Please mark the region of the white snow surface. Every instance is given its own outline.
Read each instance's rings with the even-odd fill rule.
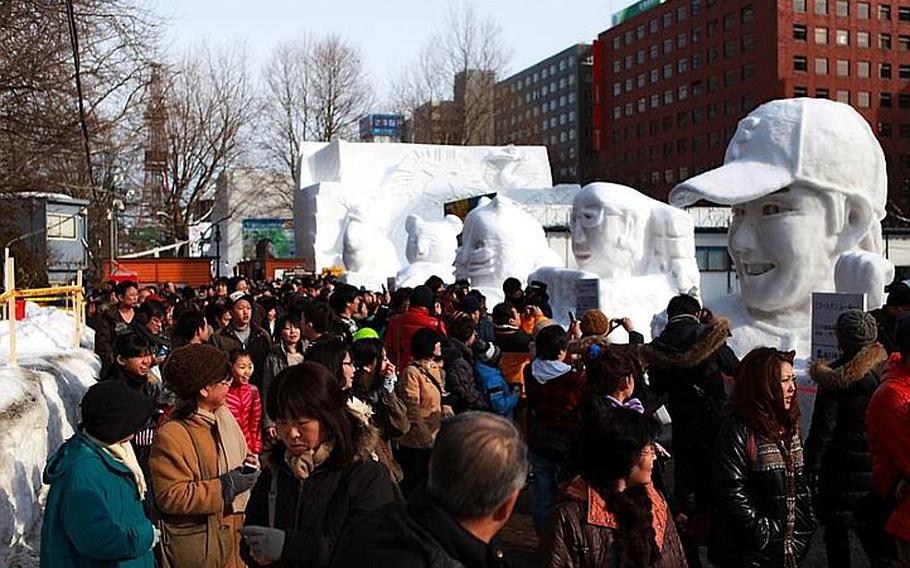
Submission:
[[[17,322],[18,368],[0,367],[0,566],[37,566],[42,513],[48,487],[42,484],[42,474],[47,458],[73,433],[78,421],[78,405],[85,391],[96,379],[101,365],[92,350],[94,332],[86,327],[82,349],[72,348],[75,323],[71,315],[54,308],[42,308],[30,303],[27,307],[27,319]],[[5,366],[8,355],[8,324],[3,320],[0,324],[0,359]]]

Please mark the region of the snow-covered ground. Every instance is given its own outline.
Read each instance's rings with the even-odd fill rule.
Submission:
[[[41,480],[46,459],[73,431],[78,422],[78,404],[87,388],[95,382],[100,365],[92,350],[94,334],[91,329],[85,328],[81,349],[73,348],[75,323],[71,315],[61,310],[28,304],[26,320],[18,321],[16,333],[19,368],[8,367],[8,323],[0,320],[0,566],[37,566],[40,529],[44,501],[47,491]]]

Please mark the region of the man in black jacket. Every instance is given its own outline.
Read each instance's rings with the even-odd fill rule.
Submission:
[[[469,411],[445,421],[437,437],[431,459],[428,486],[413,493],[405,509],[396,503],[364,516],[347,529],[340,539],[332,565],[336,567],[369,566],[378,568],[445,567],[481,568],[506,566],[502,552],[490,543],[509,519],[528,472],[527,449],[517,430],[508,420],[490,413]]]
[[[709,508],[711,470],[711,457],[720,424],[720,414],[725,402],[724,375],[732,376],[739,362],[732,350],[725,343],[729,327],[722,322],[703,323],[705,314],[696,298],[683,294],[672,298],[667,307],[668,323],[665,329],[649,346],[650,384],[655,395],[666,400],[666,406],[672,420],[672,444],[674,459],[674,483],[673,500],[678,526],[690,566],[700,566],[697,550],[694,545],[696,514],[707,516]]]

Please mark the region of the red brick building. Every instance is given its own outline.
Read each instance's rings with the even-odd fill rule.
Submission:
[[[894,0],[644,0],[630,10],[631,16],[600,35],[594,45],[594,150],[601,156],[602,178],[623,182],[661,199],[680,180],[719,165],[739,120],[758,105],[772,99],[800,96],[823,97],[850,103],[869,121],[880,140],[888,160],[891,199],[906,204],[910,186],[910,5],[901,6]]]

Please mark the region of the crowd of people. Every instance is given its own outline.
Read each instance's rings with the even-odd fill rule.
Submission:
[[[717,567],[800,567],[820,524],[830,566],[850,566],[849,532],[855,532],[873,566],[910,566],[910,316],[910,287],[892,284],[886,307],[873,313],[848,310],[836,320],[841,359],[812,362],[809,372],[818,389],[809,432],[802,432],[793,353],[758,345],[740,361],[726,343],[731,326],[686,294],[669,301],[665,329],[648,344],[628,318],[591,309],[565,328],[552,319],[545,284],[504,281],[504,301],[488,308],[485,297],[463,280],[447,286],[437,276],[412,289],[368,291],[323,276],[281,283],[220,278],[201,288],[114,283],[92,293],[88,316],[103,369],[82,401],[78,432],[50,457],[43,477],[50,486],[42,535],[41,566],[131,566],[200,567],[271,566],[481,567],[511,565],[495,538],[509,520],[523,491],[528,496],[539,541],[538,562],[551,567],[699,567],[703,548]],[[614,340],[620,327],[629,343]]]

